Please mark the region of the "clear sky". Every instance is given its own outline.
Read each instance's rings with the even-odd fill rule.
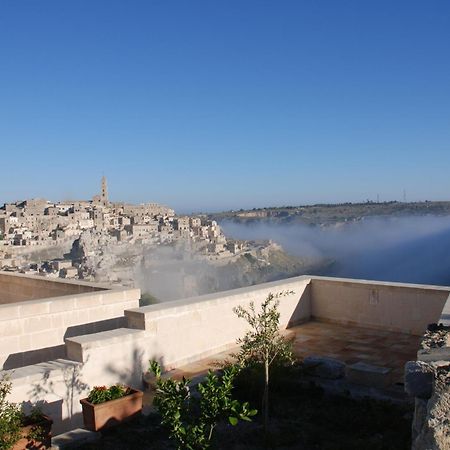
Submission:
[[[111,199],[134,202],[155,201],[170,205],[179,211],[220,210],[274,205],[350,201],[402,199],[405,188],[408,200],[450,199],[450,2],[446,0],[246,0],[198,1],[106,0],[40,1],[0,0],[0,203],[30,197],[43,197],[51,199],[90,198],[99,190],[102,173],[108,177]]]

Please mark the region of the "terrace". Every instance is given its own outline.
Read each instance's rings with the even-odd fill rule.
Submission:
[[[93,385],[123,382],[137,388],[142,388],[142,376],[148,366],[148,359],[158,359],[167,371],[194,376],[203,373],[214,360],[226,357],[236,347],[236,341],[246,330],[246,324],[234,315],[233,308],[239,305],[247,307],[252,300],[258,306],[270,292],[293,291],[280,300],[281,328],[293,337],[297,356],[321,355],[336,358],[350,365],[361,362],[390,369],[389,387],[401,382],[404,362],[416,359],[419,341],[429,323],[437,322],[448,313],[450,288],[444,287],[305,276],[151,306],[138,308],[139,290],[101,286],[85,283],[41,280],[35,277],[0,273],[0,292],[10,292],[0,297],[11,300],[0,305],[0,353],[4,371],[10,375],[13,382],[12,402],[41,404],[45,412],[53,417],[55,434],[83,426],[79,402]],[[7,284],[25,287],[13,300],[10,294],[18,288],[3,289]],[[36,290],[25,288],[35,284]]]

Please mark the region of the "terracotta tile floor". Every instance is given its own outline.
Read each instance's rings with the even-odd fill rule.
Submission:
[[[400,333],[336,324],[312,321],[287,330],[287,336],[294,336],[294,350],[296,355],[301,358],[314,354],[336,358],[349,364],[360,361],[379,366],[392,368],[393,372],[393,382],[402,382],[404,365],[409,360],[415,360],[421,337]]]
[[[379,366],[391,368],[393,372],[392,377],[393,383],[402,382],[404,365],[408,360],[415,360],[421,337],[400,333],[315,321],[309,322],[286,330],[286,336],[294,338],[294,353],[301,359],[309,355],[317,355],[326,356],[338,359],[348,364],[360,361]],[[236,352],[237,348],[235,348],[175,369],[166,374],[176,378],[184,376],[191,379],[204,374],[210,369],[217,367],[215,363],[227,359],[231,353]],[[146,404],[152,404],[152,395],[147,391],[144,398]]]

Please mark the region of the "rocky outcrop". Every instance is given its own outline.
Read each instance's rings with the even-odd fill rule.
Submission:
[[[412,450],[450,450],[450,358],[448,358],[450,327],[432,325],[427,330],[418,353],[418,361],[409,361],[405,367],[405,389],[407,393],[415,398],[415,413],[412,428]]]
[[[87,230],[82,233],[79,238],[74,241],[69,257],[79,265],[79,273],[83,279],[95,278],[98,281],[109,281],[108,272],[116,263],[116,249],[117,239],[111,236],[107,233],[93,230]]]
[[[433,392],[429,400],[420,399],[416,399],[416,403],[415,416],[413,426],[413,439],[412,450],[450,450],[450,365],[436,368],[436,373],[434,381]]]
[[[435,372],[432,366],[422,361],[408,361],[405,366],[404,385],[406,393],[410,396],[422,399],[429,399],[432,394],[433,383]]]

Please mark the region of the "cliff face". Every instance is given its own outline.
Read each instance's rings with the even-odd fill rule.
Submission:
[[[151,294],[160,300],[172,300],[237,288],[314,272],[317,273],[325,266],[325,262],[316,265],[288,254],[278,245],[271,243],[257,244],[252,245],[250,250],[226,259],[212,260],[198,260],[191,254],[178,255],[178,259],[173,255],[161,255],[161,252],[150,252],[145,257],[145,263],[136,266],[133,275],[134,284],[143,291]]]
[[[92,278],[101,281],[111,281],[108,275],[108,271],[116,264],[117,260],[116,256],[117,250],[117,240],[106,233],[98,232],[91,230],[87,230],[82,233],[79,238],[74,241],[69,255],[72,260],[79,264],[81,277],[87,279]]]
[[[281,246],[269,241],[251,242],[245,250],[238,254],[220,258],[206,258],[199,249],[183,241],[170,245],[145,245],[127,242],[118,243],[115,239],[104,233],[86,231],[73,244],[70,257],[78,263],[82,278],[105,282],[114,282],[139,287],[143,293],[148,293],[160,300],[171,300],[247,286],[308,273],[319,273],[329,262],[314,262],[293,256],[285,252]]]

